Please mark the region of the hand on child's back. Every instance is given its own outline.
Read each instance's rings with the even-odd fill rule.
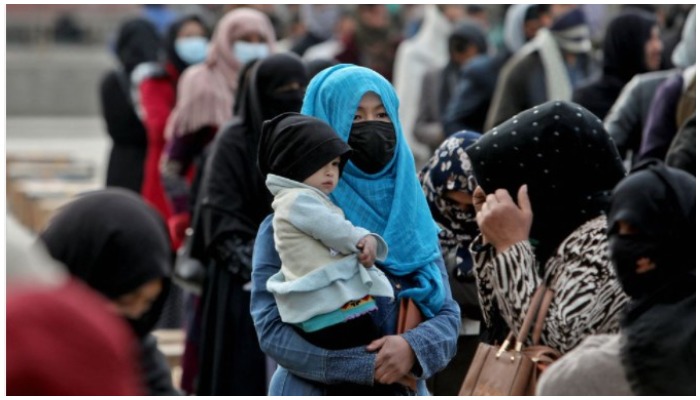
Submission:
[[[377,241],[372,235],[368,235],[361,238],[356,247],[361,251],[358,257],[359,262],[366,268],[373,266],[376,258]]]

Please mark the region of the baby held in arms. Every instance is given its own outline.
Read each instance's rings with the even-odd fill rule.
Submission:
[[[281,270],[267,280],[267,290],[274,295],[282,321],[293,325],[305,339],[317,346],[329,349],[340,349],[365,345],[382,336],[372,318],[377,307],[373,296],[394,298],[393,290],[386,276],[373,263],[384,260],[388,253],[388,246],[381,237],[349,222],[341,209],[332,202],[329,196],[336,186],[352,150],[334,131],[332,127],[319,119],[295,113],[284,113],[264,123],[260,142],[258,163],[261,171],[266,177],[266,185],[273,195],[273,224],[275,246],[282,262]]]

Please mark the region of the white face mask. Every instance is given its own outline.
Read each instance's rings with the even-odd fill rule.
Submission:
[[[200,36],[196,36],[194,37],[185,37],[176,39],[175,44],[175,50],[178,56],[185,62],[190,65],[202,62],[207,57],[208,43],[207,38]]]
[[[238,41],[233,44],[232,50],[234,57],[242,64],[246,64],[250,61],[254,59],[258,59],[266,57],[269,53],[269,49],[267,43],[253,43],[241,41]]]

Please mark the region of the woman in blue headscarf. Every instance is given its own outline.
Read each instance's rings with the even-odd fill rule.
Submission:
[[[385,263],[376,263],[394,285],[396,298],[411,297],[422,312],[424,320],[419,326],[400,335],[396,334],[399,302],[377,297],[378,310],[372,317],[385,336],[366,346],[332,351],[316,347],[303,340],[290,325],[282,323],[273,297],[265,288],[266,280],[280,269],[280,260],[274,248],[273,233],[270,216],[261,224],[256,241],[253,262],[254,266],[251,310],[262,349],[280,364],[270,384],[269,395],[318,395],[340,393],[339,388],[349,388],[355,392],[364,387],[367,394],[414,394],[400,383],[408,375],[418,378],[417,394],[428,395],[424,380],[446,366],[455,353],[460,321],[459,307],[452,298],[437,236],[439,229],[433,220],[415,170],[413,157],[398,121],[398,102],[394,89],[388,81],[370,69],[342,63],[322,71],[309,83],[301,113],[319,118],[330,124],[354,150],[330,199],[342,209],[353,224],[380,234],[388,243],[389,253]]]

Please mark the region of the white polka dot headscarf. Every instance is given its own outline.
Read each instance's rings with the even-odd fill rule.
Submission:
[[[508,190],[515,200],[521,184],[527,184],[534,215],[531,237],[536,247],[538,255],[545,259],[567,235],[585,221],[606,211],[609,204],[610,191],[625,175],[623,164],[613,141],[598,118],[586,109],[575,103],[555,100],[534,107],[520,113],[485,133],[481,139],[467,149],[476,180],[487,194],[501,188]]]

